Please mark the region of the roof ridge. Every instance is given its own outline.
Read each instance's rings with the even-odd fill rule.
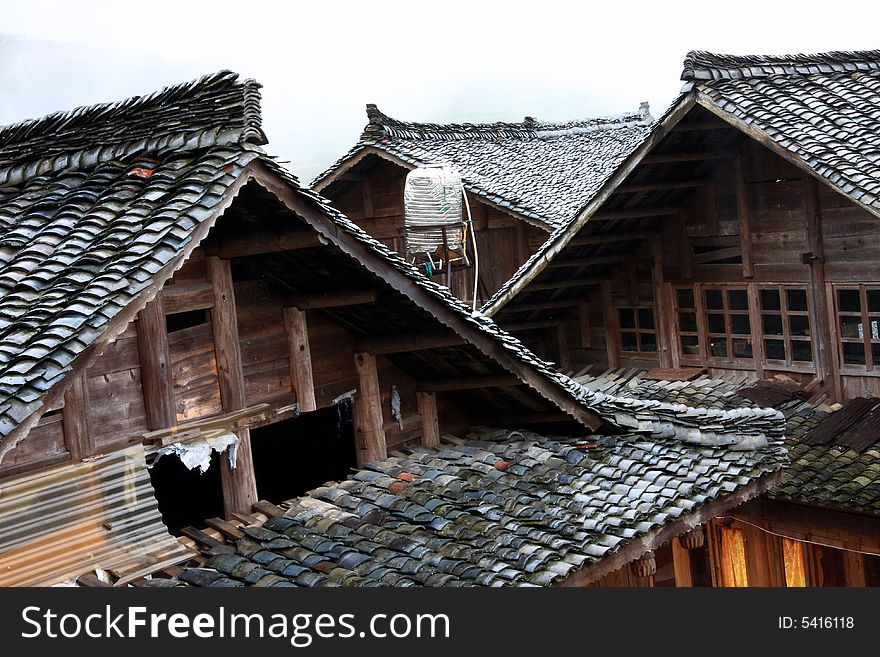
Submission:
[[[860,51],[833,51],[815,54],[773,55],[732,55],[693,50],[689,52],[685,58],[681,79],[685,81],[741,79],[782,75],[805,75],[855,72],[859,71],[880,70],[880,50]]]
[[[221,70],[188,82],[166,87],[145,95],[137,95],[118,101],[78,107],[0,127],[0,185],[16,184],[31,177],[53,171],[91,167],[103,162],[145,152],[159,152],[172,149],[176,152],[219,145],[240,144],[261,145],[267,142],[261,123],[259,83],[252,79],[238,80],[240,74],[227,70]]]
[[[524,138],[537,138],[616,128],[632,125],[643,125],[653,122],[647,103],[643,103],[638,111],[611,116],[591,117],[564,122],[542,122],[528,115],[522,122],[462,123],[432,123],[412,122],[395,119],[380,111],[374,103],[366,104],[368,123],[362,134],[361,142],[391,139],[423,139],[446,140]]]

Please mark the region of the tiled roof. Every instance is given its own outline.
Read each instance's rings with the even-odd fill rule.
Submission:
[[[251,149],[266,140],[260,130],[258,85],[252,81],[238,82],[236,73],[223,72],[143,97],[56,114],[0,129],[0,439],[5,437],[42,406],[42,396],[64,377],[74,359],[104,332],[112,318],[153,282],[153,278],[192,238],[192,229],[216,214],[226,194],[249,162],[259,155]],[[14,445],[1,441],[0,456]]]
[[[789,451],[790,463],[784,468],[783,482],[769,492],[774,496],[880,514],[880,443],[875,443],[860,452],[846,445],[836,435],[828,444],[809,444],[816,429],[828,418],[846,412],[846,406],[838,412],[817,400],[794,399],[776,406],[786,417],[786,444]],[[604,390],[627,397],[656,399],[692,405],[703,405],[713,408],[741,408],[751,406],[752,402],[738,394],[754,382],[737,382],[703,376],[693,381],[681,382],[647,381],[637,375],[623,376],[616,373],[593,378],[588,377],[580,381],[587,387]]]
[[[629,153],[650,143],[649,136],[666,128],[666,119],[693,100],[737,125],[759,141],[773,146],[779,153],[804,167],[880,217],[880,150],[876,146],[880,123],[880,50],[776,57],[723,55],[693,51],[686,56],[682,77],[685,82],[681,95],[650,132],[630,148]],[[556,230],[519,270],[485,303],[484,308],[494,315],[516,295],[528,289],[528,285],[589,221],[589,214],[579,214],[571,223]]]
[[[0,185],[0,457],[24,433],[2,441],[43,406],[43,396],[68,373],[74,360],[105,333],[110,321],[152,284],[157,273],[189,244],[199,226],[210,226],[248,175],[248,168],[258,160],[305,200],[332,219],[338,228],[455,312],[475,330],[492,338],[511,354],[613,426],[663,437],[673,435],[696,444],[735,445],[742,449],[757,448],[780,437],[779,417],[772,412],[718,413],[588,392],[535,356],[485,316],[470,309],[399,256],[361,230],[316,193],[298,187],[298,180],[253,146],[264,139],[259,129],[256,82],[238,83],[236,74],[222,73],[145,97],[110,105],[101,105],[14,126],[1,130],[7,161],[24,161],[33,156],[32,144],[39,142],[52,155],[42,164],[24,166],[25,179]],[[140,116],[140,109],[157,117],[152,130],[140,122],[135,144],[120,141],[112,151],[90,148],[87,141],[75,141],[70,152],[60,150],[67,137],[54,139],[51,132],[105,130],[99,117],[121,121],[124,132],[130,116]],[[186,109],[187,119],[165,110],[163,102]],[[22,140],[19,154],[14,147],[16,134]],[[219,119],[226,110],[230,114],[228,125]],[[197,109],[208,105],[218,108],[212,113]],[[65,160],[68,168],[55,170]]]
[[[739,57],[699,52],[688,53],[682,78],[717,109],[767,137],[850,197],[880,213],[880,151],[876,146],[880,123],[880,50],[860,52],[835,52],[816,55],[800,55],[780,57]]]
[[[529,117],[519,123],[465,124],[440,124],[403,122],[386,116],[373,105],[367,105],[368,122],[359,144],[313,181],[315,186],[365,148],[378,149],[414,166],[425,164],[450,162],[458,169],[468,190],[496,205],[553,229],[566,224],[591,197],[617,166],[648,133],[653,120],[647,112],[561,123],[543,123]]]
[[[190,568],[178,580],[199,586],[469,586],[548,585],[617,552],[654,530],[676,520],[684,520],[708,503],[741,490],[779,468],[785,453],[778,448],[750,451],[687,445],[670,438],[649,440],[637,435],[599,438],[591,442],[546,437],[526,432],[490,431],[435,451],[420,449],[365,466],[346,481],[325,485],[289,503],[285,515],[242,529],[247,536],[232,549],[214,549],[202,568]]]

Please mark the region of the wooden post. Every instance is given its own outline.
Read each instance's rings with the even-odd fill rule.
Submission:
[[[831,324],[834,318],[828,314],[831,298],[827,292],[825,267],[824,244],[818,193],[818,183],[814,177],[804,174],[803,178],[804,210],[806,217],[807,232],[810,255],[809,260],[811,285],[810,286],[810,313],[814,336],[812,340],[818,377],[831,389],[831,396],[837,399],[842,398],[832,351],[836,343],[832,341]]]
[[[215,297],[212,320],[216,357],[223,410],[229,412],[245,408],[245,396],[234,292],[230,263],[217,257],[208,257],[206,261],[209,278],[212,282]],[[239,440],[236,468],[231,468],[227,452],[221,459],[221,473],[225,513],[228,518],[234,513],[250,513],[252,505],[258,500],[249,429],[243,429],[237,433]]]
[[[355,365],[358,377],[358,390],[355,398],[354,411],[354,419],[356,438],[359,460],[359,465],[366,462],[382,460],[387,457],[387,450],[381,403],[381,394],[375,356],[365,352],[357,352],[354,356]]]
[[[693,576],[689,550],[681,545],[680,540],[676,537],[670,540],[672,551],[675,585],[677,587],[693,587]]]
[[[78,462],[95,452],[92,439],[90,402],[86,378],[86,374],[80,374],[74,378],[65,392],[62,419],[64,437],[72,462]]]
[[[366,178],[360,182],[362,194],[363,208],[363,215],[365,219],[373,218],[375,214],[370,179]]]
[[[752,230],[750,213],[748,205],[748,197],[744,179],[742,155],[733,160],[736,191],[736,201],[737,211],[740,227],[740,238],[743,266],[743,277],[748,278],[754,277],[754,265],[752,245]]]
[[[619,318],[612,302],[612,283],[611,279],[606,279],[601,285],[603,296],[603,308],[605,337],[608,365],[609,369],[615,369],[620,367],[619,345]]]
[[[755,365],[755,372],[758,379],[763,379],[764,375],[764,363],[765,359],[763,335],[763,329],[762,318],[760,310],[760,294],[756,283],[749,283],[747,286],[747,293],[749,312],[750,325],[753,344],[752,345],[753,357]],[[788,318],[783,318],[785,322]]]
[[[590,315],[590,306],[589,302],[585,302],[578,305],[580,331],[581,335],[581,347],[585,349],[592,349],[592,331]]]
[[[418,410],[421,417],[421,424],[422,430],[421,443],[424,447],[431,448],[438,448],[440,443],[440,434],[436,400],[436,393],[430,392],[416,392]]]
[[[153,430],[174,426],[176,422],[176,414],[170,354],[163,301],[160,294],[139,313],[136,327],[138,340],[141,377],[148,429]]]
[[[716,200],[716,184],[710,181],[705,188],[705,220],[707,235],[713,236],[718,235],[719,230],[718,223]]]
[[[289,307],[284,309],[285,325],[288,337],[289,347],[289,367],[291,382],[296,393],[300,411],[306,413],[317,409],[315,394],[306,315],[303,311]]]

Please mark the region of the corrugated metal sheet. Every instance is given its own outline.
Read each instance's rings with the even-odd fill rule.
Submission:
[[[169,533],[162,521],[147,469],[143,446],[137,445],[88,462],[59,466],[0,483],[0,585],[48,585],[68,580],[96,568],[102,568],[119,577],[122,584],[148,573],[186,560],[193,554]]]

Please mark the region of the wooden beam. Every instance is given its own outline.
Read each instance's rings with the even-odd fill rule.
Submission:
[[[549,263],[548,268],[577,268],[605,264],[616,263],[626,259],[626,254],[612,254],[610,255],[603,255],[589,256],[580,258],[564,259],[555,259]]]
[[[650,207],[635,208],[614,210],[601,212],[597,212],[590,217],[589,221],[619,220],[652,217],[677,214],[680,210],[680,206],[648,206]]]
[[[516,304],[509,307],[509,312],[512,313],[556,309],[574,308],[582,302],[579,298],[568,298],[566,299],[550,299],[545,301]]]
[[[832,338],[831,324],[833,316],[828,315],[828,309],[833,306],[828,296],[824,248],[824,242],[819,202],[818,183],[814,177],[804,174],[803,179],[804,209],[806,222],[809,252],[810,282],[810,312],[814,335],[818,338],[813,341],[818,376],[831,391],[831,396],[836,399],[842,399],[841,384],[835,362],[833,351],[835,343]]]
[[[292,306],[301,310],[321,309],[373,303],[378,300],[378,291],[374,289],[367,289],[363,290],[357,290],[311,294],[295,295],[287,298],[284,302],[286,306]]]
[[[62,410],[62,420],[64,439],[72,461],[78,462],[95,452],[91,423],[91,410],[86,375],[82,373],[73,379],[64,396],[64,406]]]
[[[139,314],[136,326],[139,352],[141,378],[148,429],[154,430],[173,426],[176,422],[176,409],[171,368],[171,362],[163,300],[159,294],[153,301],[149,302]]]
[[[598,285],[602,282],[603,278],[594,277],[570,280],[562,280],[534,283],[528,287],[528,292],[537,291],[550,290]]]
[[[588,246],[598,244],[612,243],[624,241],[632,241],[650,239],[656,237],[656,231],[622,231],[620,232],[603,233],[576,237],[568,242],[568,246],[576,247],[581,246]]]
[[[195,310],[209,309],[213,307],[214,300],[212,286],[208,282],[168,285],[161,292],[164,314],[171,314]]]
[[[511,375],[494,375],[492,376],[482,376],[440,379],[421,381],[417,382],[417,390],[421,392],[436,392],[466,390],[521,385],[524,383],[516,377]]]
[[[683,179],[681,180],[674,180],[645,182],[620,185],[613,192],[613,194],[641,193],[645,192],[675,190],[697,188],[712,184],[711,181],[700,179]]]
[[[669,542],[672,550],[675,587],[693,587],[693,575],[689,550],[681,545],[679,538],[675,537]]]
[[[682,162],[687,162],[706,161],[724,159],[732,159],[738,156],[738,151],[720,150],[711,150],[707,151],[682,152],[652,153],[642,158],[640,164],[660,164]]]
[[[752,244],[752,225],[748,203],[748,197],[744,177],[742,157],[737,157],[733,162],[736,191],[736,204],[740,227],[740,244],[741,242],[743,277],[748,278],[754,277],[754,264]]]
[[[383,354],[404,353],[431,349],[452,347],[464,345],[466,341],[461,337],[452,332],[434,332],[425,331],[412,333],[404,333],[393,335],[369,337],[358,339],[355,346],[356,351],[367,352],[377,355]]]
[[[281,232],[273,232],[267,231],[235,236],[223,239],[217,239],[205,242],[205,251],[208,256],[214,256],[226,259],[238,257],[317,247],[321,246],[323,242],[318,234],[309,228],[297,228]]]
[[[417,392],[416,395],[418,411],[421,419],[421,445],[428,448],[438,448],[440,444],[440,433],[436,399],[436,394],[433,392]]]
[[[681,121],[672,128],[672,132],[705,131],[710,130],[731,129],[731,125],[723,121],[712,119],[702,119],[696,120]]]
[[[305,312],[294,308],[284,308],[284,316],[289,348],[289,370],[292,385],[296,393],[299,409],[302,413],[317,410],[307,321]]]
[[[358,450],[358,465],[368,462],[387,459],[387,449],[382,410],[381,394],[375,355],[368,353],[358,352],[353,355],[358,378],[358,388],[354,402],[354,425]]]
[[[214,290],[214,307],[212,311],[212,327],[223,411],[230,412],[245,408],[245,395],[234,289],[229,261],[212,256],[206,259],[208,275]],[[258,501],[249,430],[243,429],[237,432],[239,444],[236,451],[236,468],[231,467],[228,451],[221,458],[221,475],[225,515],[230,518],[234,512],[249,513],[253,504]]]
[[[536,320],[511,323],[506,323],[502,325],[502,328],[509,332],[543,329],[552,328],[558,324],[558,320],[552,319],[546,320]]]

